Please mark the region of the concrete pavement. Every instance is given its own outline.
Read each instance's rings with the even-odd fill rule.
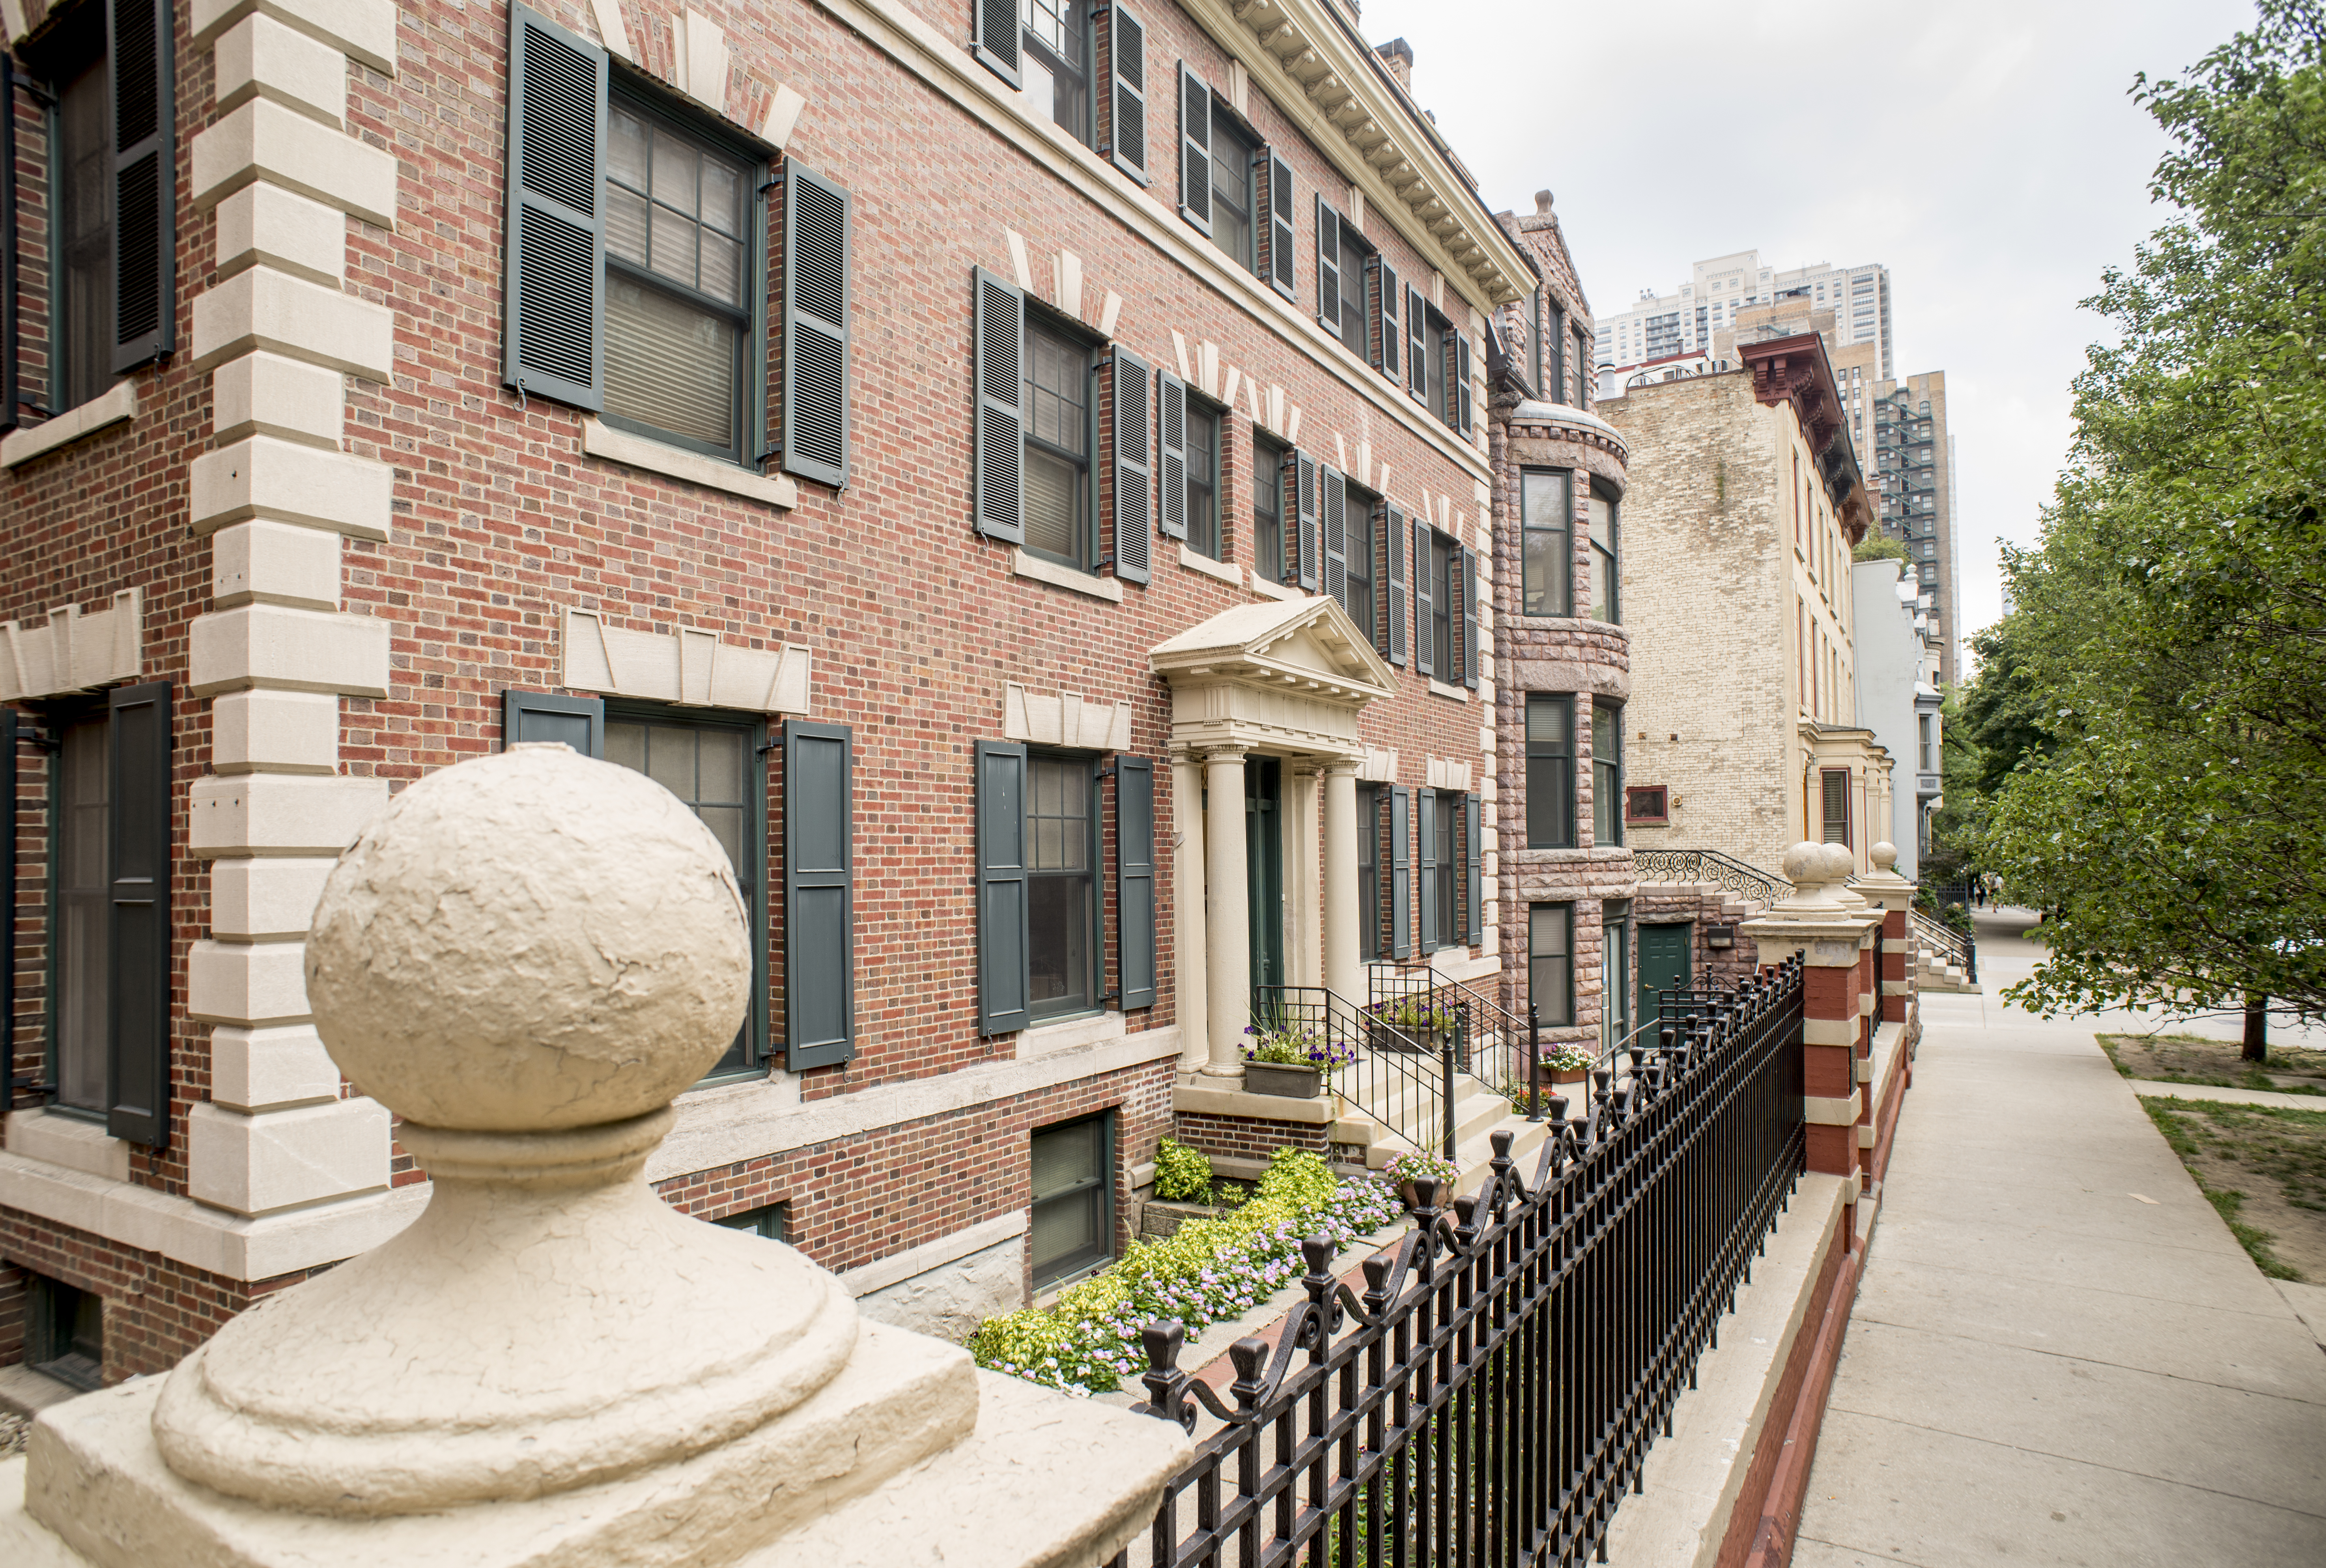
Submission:
[[[2040,956],[2005,914],[1980,923],[1981,995],[1925,997],[1915,1090],[1902,1118],[1875,1230],[1802,1508],[1793,1562],[1804,1568],[1882,1563],[1938,1568],[1973,1563],[2303,1565],[2326,1563],[2326,1354],[2285,1298],[2255,1268],[2138,1107],[2135,1093],[2160,1089],[2120,1079],[2091,1037],[2096,1029],[2154,1028],[2154,1017],[2045,1022],[2004,1005],[1998,994]]]

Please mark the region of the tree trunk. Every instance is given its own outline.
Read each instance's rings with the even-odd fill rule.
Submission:
[[[2266,997],[2248,992],[2245,1012],[2242,1053],[2242,1060],[2257,1064],[2266,1064],[2267,1057],[2266,1042]]]

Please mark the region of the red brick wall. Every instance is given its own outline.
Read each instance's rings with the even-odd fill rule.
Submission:
[[[1177,1116],[1177,1138],[1209,1156],[1267,1162],[1278,1149],[1290,1147],[1328,1156],[1328,1127],[1325,1124],[1280,1121],[1260,1118],[1184,1111]]]

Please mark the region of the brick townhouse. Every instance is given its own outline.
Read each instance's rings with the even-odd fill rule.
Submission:
[[[1121,5],[907,0],[0,0],[7,36],[0,698],[12,763],[0,1245],[0,1354],[85,1384],[163,1368],[254,1300],[394,1234],[428,1191],[382,1108],[341,1076],[306,1018],[302,935],[332,859],[404,783],[515,742],[557,740],[665,783],[727,848],[751,908],[760,984],[731,1051],[691,1094],[648,1174],[688,1213],[786,1238],[844,1276],[872,1314],[952,1333],[1107,1258],[1174,1109],[1241,1105],[1237,1055],[1252,984],[1319,980],[1358,996],[1375,960],[1493,975],[1503,886],[1486,877],[1497,749],[1485,320],[1538,280],[1410,92],[1410,51],[1378,51],[1326,0]]]

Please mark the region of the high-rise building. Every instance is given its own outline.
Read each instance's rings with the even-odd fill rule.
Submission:
[[[1595,365],[1603,369],[1637,368],[1673,356],[1710,352],[1716,332],[1735,328],[1739,311],[1792,294],[1835,315],[1837,328],[1828,338],[1828,353],[1854,345],[1872,344],[1881,377],[1893,376],[1890,281],[1886,267],[1876,264],[1837,267],[1823,262],[1785,271],[1763,265],[1757,251],[1748,250],[1695,263],[1690,279],[1665,296],[1647,292],[1629,309],[1600,318],[1595,330]]]
[[[1876,493],[1876,510],[1882,532],[1904,543],[1918,588],[1918,608],[1933,617],[1933,628],[1941,645],[1940,674],[1948,687],[1957,681],[1960,657],[1954,493],[1954,441],[1948,426],[1946,380],[1942,370],[1878,384],[1871,398],[1874,440],[1869,485]]]

